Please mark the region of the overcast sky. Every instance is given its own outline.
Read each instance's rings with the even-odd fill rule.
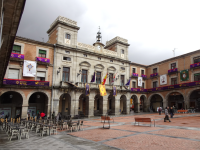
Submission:
[[[40,41],[44,38],[45,43],[48,39],[48,36],[46,32],[49,28],[50,25],[59,15],[76,21],[80,29],[78,32],[78,42],[80,42],[92,45],[95,41],[99,25],[101,28],[103,43],[117,36],[127,39],[130,45],[129,50],[129,60],[133,62],[148,65],[173,57],[173,49],[176,48],[175,53],[176,56],[200,49],[200,21],[199,17],[200,11],[199,7],[200,5],[200,1],[190,0],[184,1],[186,0],[26,0],[26,4],[17,35],[28,38]]]

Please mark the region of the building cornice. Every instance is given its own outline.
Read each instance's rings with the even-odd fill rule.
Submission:
[[[122,42],[118,40],[116,40],[116,41],[109,44],[104,47],[105,49],[117,43],[127,46],[130,46],[130,44]]]

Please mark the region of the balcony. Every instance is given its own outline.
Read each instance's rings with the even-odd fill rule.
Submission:
[[[29,80],[15,79],[4,79],[3,82],[4,85],[14,85],[29,86],[39,86],[44,87],[45,86],[49,86],[49,81],[43,81],[33,80]]]
[[[141,77],[143,77],[143,80],[146,80],[147,79],[147,75],[142,74]]]
[[[11,52],[10,59],[10,60],[23,62],[24,60],[24,54],[12,53]]]
[[[158,73],[153,73],[155,74],[151,74],[150,77],[151,78],[158,77]]]
[[[175,69],[169,69],[168,71],[168,75],[176,73],[178,73],[178,68],[173,68]]]
[[[190,65],[190,69],[193,69],[200,68],[200,62],[196,63]]]
[[[38,64],[42,64],[46,65],[50,64],[50,59],[49,58],[37,57],[36,56],[36,60]]]
[[[131,91],[136,92],[147,92],[147,89],[139,88],[131,88]]]
[[[132,76],[130,77],[137,78],[138,78],[138,73],[132,73]]]

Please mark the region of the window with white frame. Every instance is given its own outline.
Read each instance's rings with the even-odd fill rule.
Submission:
[[[177,83],[177,78],[175,77],[176,78],[171,78],[171,85],[176,85]]]
[[[176,63],[171,63],[171,69],[175,69],[176,67]]]
[[[124,50],[122,48],[121,53],[122,54],[124,54]]]
[[[194,63],[199,63],[200,61],[200,56],[195,57],[193,59]]]
[[[8,78],[11,79],[19,79],[19,71],[21,70],[17,69],[12,69],[10,68],[8,72]]]
[[[39,49],[39,57],[47,58],[46,57],[46,50]]]
[[[144,70],[141,70],[141,74],[144,75]]]
[[[132,81],[132,88],[136,88],[136,82],[134,81]]]
[[[159,87],[158,86],[158,81],[154,81],[153,84],[153,88]]]
[[[87,57],[87,54],[83,54],[84,57]]]
[[[132,68],[132,73],[136,73],[136,69],[134,68]]]
[[[145,83],[143,81],[142,86],[143,90],[145,87]]]
[[[70,54],[70,51],[65,50],[65,53]]]
[[[153,74],[156,73],[157,73],[157,68],[154,68],[153,70]]]
[[[22,54],[21,53],[21,46],[19,45],[13,45],[12,53]]]
[[[37,80],[41,81],[45,81],[46,73],[47,72],[39,71],[37,73]]]
[[[72,38],[71,37],[70,34],[65,34],[65,38],[68,39]]]
[[[200,81],[200,73],[196,73],[195,75],[194,73],[194,81]]]

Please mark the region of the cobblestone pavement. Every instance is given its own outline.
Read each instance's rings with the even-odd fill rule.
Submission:
[[[137,149],[144,150],[142,149],[155,150],[164,149],[177,150],[200,150],[200,113],[190,114],[176,114],[174,118],[171,119],[172,122],[163,122],[164,115],[142,113],[140,114],[133,114],[126,116],[120,116],[114,117],[114,123],[111,123],[111,129],[102,129],[103,124],[99,118],[84,119],[84,125],[82,131],[74,132],[70,132],[66,130],[60,131],[59,129],[57,135],[54,135],[41,137],[33,131],[30,132],[30,138],[28,139],[16,140],[18,139],[12,139],[12,141],[8,141],[8,135],[4,131],[0,130],[0,150],[10,150],[8,149],[17,150],[52,150],[63,150],[61,149],[70,150],[94,150],[92,149],[101,150],[111,150],[122,149],[133,150]],[[141,117],[148,117],[156,120],[156,127],[151,127],[147,124],[134,125],[134,116]]]

